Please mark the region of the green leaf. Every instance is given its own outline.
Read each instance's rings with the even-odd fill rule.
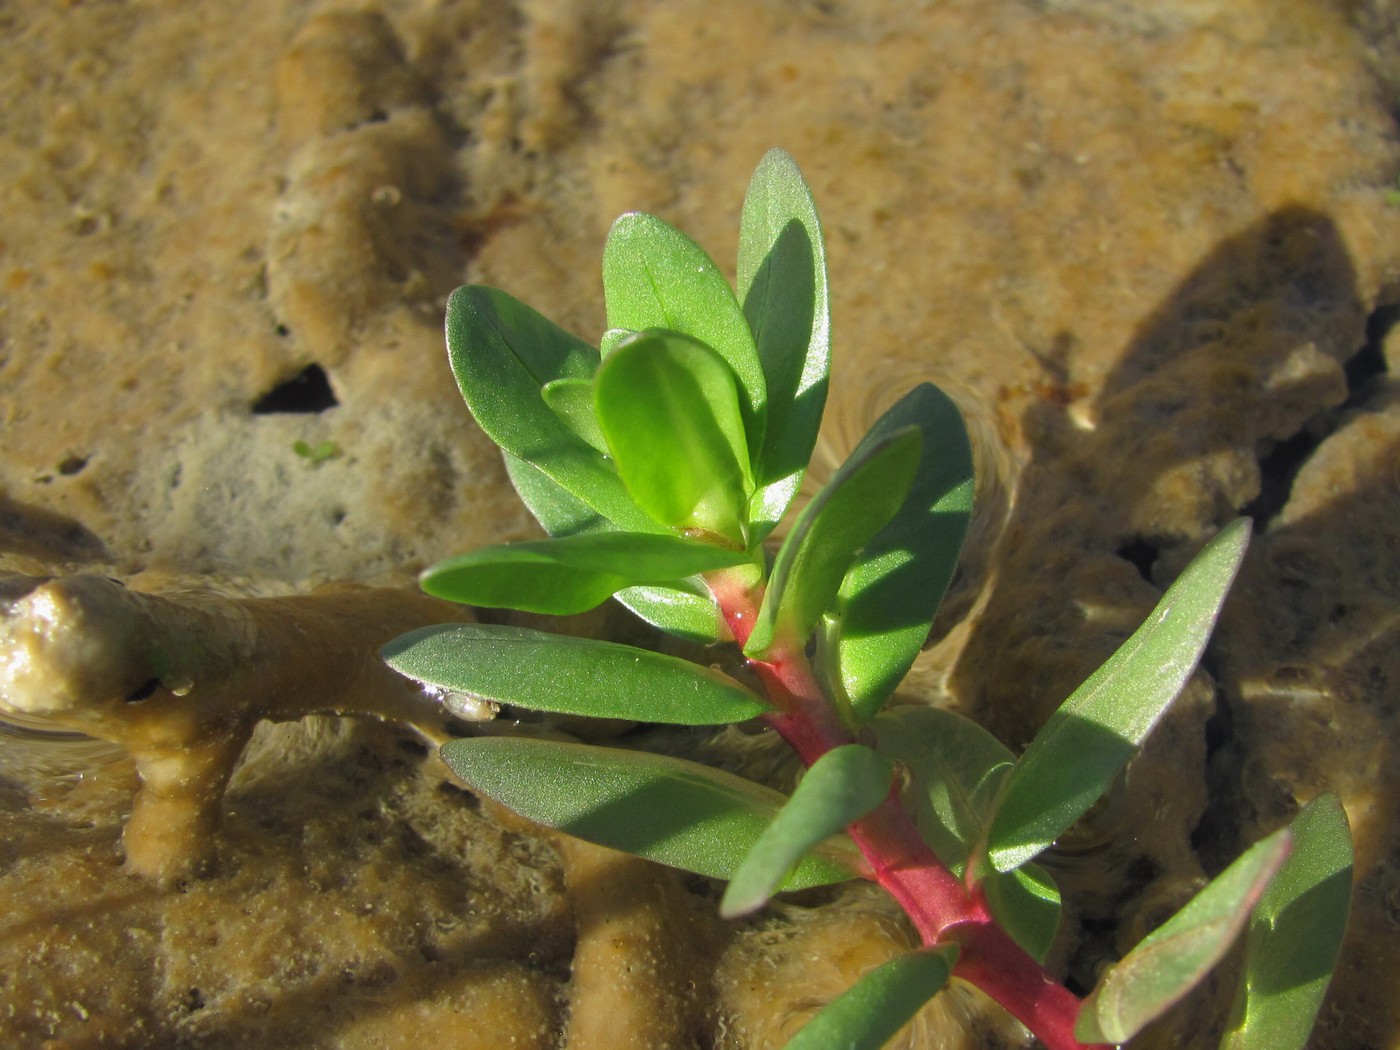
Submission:
[[[691,577],[670,587],[656,586],[632,587],[615,594],[616,599],[645,621],[679,638],[710,645],[730,637],[714,597],[699,577]],[[616,526],[570,495],[535,468],[507,454],[505,458],[508,472],[522,500],[551,535],[566,536],[582,533],[615,530]]]
[[[596,450],[606,453],[606,443],[594,413],[592,383],[591,379],[580,379],[569,378],[549,381],[542,387],[541,393],[546,403],[574,433]]]
[[[632,587],[617,593],[614,597],[642,620],[681,639],[706,644],[732,640],[716,600],[699,577],[691,577],[672,586],[648,586]]]
[[[981,840],[1001,782],[1014,765],[1014,755],[983,727],[954,712],[932,707],[900,706],[881,712],[870,724],[879,752],[898,761],[909,770],[913,814],[921,835],[947,867],[961,877],[970,853]]]
[[[819,620],[835,601],[842,580],[857,554],[900,508],[918,469],[922,437],[917,427],[907,427],[884,434],[877,441],[863,442],[803,511],[776,556],[766,592],[744,652],[752,658],[762,659],[774,648],[803,646]]]
[[[713,878],[728,879],[785,801],[781,793],[722,771],[670,756],[530,738],[485,737],[448,742],[440,751],[445,762],[468,786],[531,820],[582,839]],[[847,881],[861,871],[861,856],[844,836],[808,855],[782,888],[792,890]]]
[[[1351,893],[1353,855],[1346,815],[1335,796],[1323,795],[1310,802],[1291,822],[1294,850],[1254,910],[1247,935],[1244,971],[1220,1050],[1303,1050],[1330,981],[1346,927]]]
[[[980,847],[1002,781],[1014,766],[1014,755],[985,729],[965,717],[944,709],[916,706],[900,706],[880,712],[870,724],[877,750],[902,764],[909,778],[908,799],[919,832],[941,860],[956,876],[963,877],[971,854]],[[996,922],[1027,952],[1042,962],[1058,929],[1061,897],[1051,876],[1037,865],[1029,864],[1008,873],[990,872],[980,882]]]
[[[763,447],[755,459],[758,487],[751,501],[749,513],[757,540],[767,533],[781,518],[801,484],[816,438],[827,395],[830,354],[828,281],[823,235],[812,195],[790,154],[775,148],[764,155],[750,183],[740,221],[737,286],[747,320],[756,341],[767,390],[767,419]]]
[[[537,468],[509,453],[502,453],[507,473],[521,500],[544,529],[553,536],[566,536],[580,533],[618,528],[589,506],[570,494]]]
[[[715,351],[689,337],[667,332],[646,332],[618,345],[601,368],[594,383],[595,412],[619,473],[633,499],[656,521],[670,527],[713,532],[743,547],[745,505],[752,484],[733,371]]]
[[[1058,930],[1061,912],[1061,897],[1057,886],[1050,874],[1037,864],[1030,862],[1010,872],[989,874],[982,883],[989,909],[997,924],[1024,950],[1039,962],[1044,962]]]
[[[687,725],[723,724],[752,718],[768,710],[768,705],[733,679],[715,670],[670,656],[609,642],[546,633],[506,625],[450,624],[422,628],[394,639],[381,650],[386,662],[401,674],[435,688],[536,711]]]
[[[591,609],[625,587],[678,581],[692,575],[745,562],[746,554],[678,537],[645,533],[599,532],[543,541],[488,547],[437,563],[421,574],[420,585],[427,594],[457,602],[487,607],[510,608],[555,615],[567,615]]]
[[[832,1001],[811,1019],[785,1046],[785,1050],[880,1050],[931,999],[947,984],[957,957],[957,946],[949,945],[900,955],[865,974],[853,987]]]
[[[781,886],[808,851],[821,842],[859,820],[889,797],[895,769],[891,761],[860,745],[850,744],[830,750],[811,766],[792,795],[743,860],[726,889],[720,908],[722,917],[737,918],[760,909]]]
[[[754,339],[733,291],[708,255],[685,234],[654,216],[638,212],[622,215],[611,227],[604,250],[603,276],[608,326],[640,332],[649,329],[663,329],[684,334],[713,348],[732,368],[742,392],[741,405],[750,457],[762,447],[766,393],[763,372]]]
[[[1249,536],[1249,519],[1238,519],[1213,538],[1182,572],[1141,627],[1056,710],[1026,751],[1007,781],[989,833],[988,857],[999,872],[1013,869],[1045,849],[1104,793],[1193,673],[1245,551]]]
[[[630,530],[656,532],[662,529],[638,508],[603,455],[574,433],[544,401],[541,388],[555,380],[589,378],[598,366],[598,352],[506,293],[480,286],[466,286],[451,293],[447,314],[447,340],[452,370],[470,410],[483,431],[506,452],[533,465],[571,495],[601,515]]]
[[[913,486],[899,513],[870,542],[845,577],[832,621],[836,674],[859,720],[871,719],[909,669],[928,636],[932,621],[955,569],[971,511],[973,490],[971,450],[962,418],[952,400],[930,384],[920,384],[880,418],[861,443],[874,442],[910,424],[921,428],[923,452]]]
[[[1075,1030],[1078,1039],[1092,1043],[1122,1044],[1184,997],[1220,961],[1243,930],[1256,903],[1288,855],[1292,841],[1286,828],[1255,845],[1210,883],[1179,912],[1137,945],[1126,957],[1108,971],[1081,1007]]]

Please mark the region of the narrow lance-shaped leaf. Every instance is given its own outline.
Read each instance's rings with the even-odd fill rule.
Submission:
[[[692,575],[745,562],[745,553],[673,536],[644,533],[598,532],[539,542],[527,542],[484,548],[438,563],[421,574],[420,584],[425,593],[457,602],[487,607],[510,608],[554,615],[567,615],[590,610],[624,587],[678,581]]]
[[[1286,829],[1256,844],[1195,896],[1181,911],[1152,933],[1108,971],[1081,1007],[1074,1034],[1082,1041],[1122,1044],[1184,997],[1220,961],[1243,930],[1251,911],[1288,855],[1292,839]]]
[[[1292,821],[1293,851],[1254,911],[1247,934],[1244,970],[1220,1050],[1303,1050],[1329,984],[1347,923],[1351,892],[1353,853],[1345,812],[1335,796],[1323,794],[1308,804]]]
[[[775,646],[801,646],[834,601],[842,580],[856,555],[901,507],[919,464],[922,436],[916,427],[907,427],[882,435],[881,439],[862,444],[807,506],[777,553],[766,592],[744,653],[760,660]]]
[[[779,792],[725,772],[674,757],[541,739],[485,737],[448,742],[441,750],[444,761],[467,785],[528,819],[589,841],[712,878],[728,879],[786,799]],[[848,838],[830,840],[804,859],[782,888],[792,890],[850,880],[861,871],[862,860]]]
[[[891,432],[912,425],[922,431],[923,453],[912,488],[898,514],[868,544],[842,582],[827,645],[834,650],[836,676],[860,721],[870,720],[904,677],[924,644],[957,562],[971,511],[973,490],[971,450],[962,418],[952,400],[930,384],[920,384],[879,419],[861,443],[878,441]]]
[[[663,329],[687,335],[713,348],[732,368],[742,392],[741,406],[750,457],[762,447],[766,395],[765,382],[754,339],[733,291],[708,255],[686,235],[659,218],[636,211],[619,217],[611,228],[604,250],[603,277],[608,326],[636,331]]]
[[[686,640],[708,645],[730,638],[717,602],[699,577],[691,577],[672,586],[647,586],[631,587],[617,593],[616,599],[648,623]],[[576,499],[537,469],[507,453],[505,459],[508,473],[521,499],[544,528],[552,535],[558,537],[590,532],[615,530],[616,526]]]
[[[432,687],[493,702],[537,711],[687,725],[723,724],[758,716],[769,706],[735,680],[718,671],[669,656],[614,643],[552,634],[504,625],[450,624],[423,628],[394,639],[381,650],[386,662],[401,674]]]
[[[800,486],[814,446],[827,395],[830,354],[828,283],[823,235],[812,195],[790,154],[774,148],[761,159],[746,194],[740,224],[737,285],[744,312],[754,336],[767,387],[767,420],[763,444],[755,459],[758,487],[750,503],[750,516],[757,539],[777,524]]]
[[[785,1046],[785,1050],[880,1050],[931,999],[946,985],[957,959],[957,946],[946,946],[905,953],[868,972],[850,989],[833,1000],[810,1020]]]
[[[1008,777],[989,832],[988,857],[998,871],[1012,870],[1046,848],[1101,796],[1134,753],[1194,671],[1242,558],[1249,538],[1249,519],[1239,519],[1221,531],[1185,568],[1144,623],[1049,719]]]
[[[533,465],[578,500],[617,525],[636,531],[662,531],[661,527],[638,508],[603,455],[574,433],[545,402],[541,390],[546,384],[559,379],[587,379],[599,365],[596,351],[504,292],[479,286],[457,288],[448,301],[447,338],[451,367],[469,408],[484,432],[506,452]]]
[[[619,473],[633,499],[656,521],[666,526],[712,532],[743,548],[745,506],[752,483],[734,373],[716,352],[693,339],[673,333],[644,332],[618,346],[600,369],[593,387],[596,415]]]
[[[771,898],[810,849],[872,811],[888,797],[894,776],[894,763],[865,747],[854,744],[837,747],[820,758],[808,770],[794,792],[752,848],[732,877],[721,902],[721,915],[732,919],[758,910]]]

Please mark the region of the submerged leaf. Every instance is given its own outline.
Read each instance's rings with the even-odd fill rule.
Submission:
[[[817,760],[802,778],[794,792],[752,848],[732,877],[721,902],[721,914],[728,919],[742,916],[763,907],[811,848],[860,819],[888,798],[894,775],[893,763],[860,744],[837,747]]]
[[[390,641],[381,651],[387,663],[399,672],[426,685],[499,703],[538,711],[686,725],[721,724],[748,719],[768,711],[768,705],[735,680],[718,671],[674,657],[613,643],[492,624],[450,624],[422,628]]]
[[[1181,573],[1140,628],[1057,709],[1027,749],[1007,781],[990,829],[988,855],[997,871],[1011,870],[1045,849],[1104,793],[1193,673],[1245,551],[1249,536],[1249,519],[1238,519],[1215,536]]]
[[[832,1001],[812,1018],[785,1046],[785,1050],[879,1050],[931,999],[947,984],[957,958],[957,946],[946,946],[905,953],[866,973],[853,987]]]
[[[1332,976],[1346,926],[1351,892],[1353,851],[1345,812],[1335,796],[1323,794],[1311,802],[1292,820],[1293,851],[1253,912],[1247,936],[1244,971],[1220,1050],[1303,1050]]]
[[[880,439],[863,443],[805,508],[777,554],[766,593],[744,652],[752,658],[763,659],[775,645],[801,646],[835,600],[841,582],[856,555],[901,507],[919,464],[922,435],[916,427],[906,427],[883,435]]]
[[[891,432],[913,425],[921,430],[923,451],[913,485],[898,514],[867,545],[842,582],[833,624],[837,675],[859,720],[870,720],[907,673],[925,640],[954,570],[970,516],[973,491],[971,450],[961,416],[951,399],[930,384],[920,384],[878,420],[861,443],[880,441]]]
[[[746,501],[752,482],[734,372],[714,350],[688,337],[668,332],[644,332],[618,345],[601,368],[594,384],[595,413],[619,473],[633,499],[656,521],[671,527],[716,533],[743,548]]]
[[[576,535],[542,542],[527,542],[484,548],[438,563],[421,574],[420,584],[425,593],[453,601],[486,607],[509,608],[554,615],[566,615],[590,610],[623,588],[648,584],[662,584],[747,561],[744,553],[673,536],[610,531]]]
[[[1223,957],[1248,922],[1250,913],[1290,851],[1291,839],[1286,829],[1256,844],[1199,892],[1182,910],[1148,936],[1123,959],[1111,968],[1082,1005],[1074,1033],[1083,1042],[1123,1043],[1187,995]]]
[[[452,741],[440,749],[445,762],[469,786],[528,819],[589,841],[712,878],[728,879],[786,800],[778,792],[719,770],[672,757],[541,739],[485,737]],[[781,888],[793,890],[846,881],[861,871],[861,857],[844,836],[807,855]]]
[[[750,183],[741,214],[737,284],[745,315],[755,338],[767,389],[767,421],[763,446],[754,459],[758,488],[751,501],[749,514],[758,540],[779,521],[800,485],[813,449],[827,396],[830,350],[828,283],[823,236],[812,195],[790,154],[774,148],[762,158]]]

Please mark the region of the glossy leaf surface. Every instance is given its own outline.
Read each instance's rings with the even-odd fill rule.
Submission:
[[[922,435],[917,428],[909,427],[889,432],[877,440],[862,444],[804,509],[775,558],[769,583],[745,651],[750,657],[762,659],[773,646],[801,646],[836,599],[841,582],[856,555],[899,509],[919,466]]]
[[[960,413],[949,397],[930,384],[922,384],[903,398],[878,420],[861,443],[879,441],[892,432],[913,424],[921,430],[923,451],[913,486],[901,510],[865,548],[842,582],[835,614],[836,671],[859,719],[871,719],[908,671],[923,644],[955,568],[971,512],[973,485],[971,450]]]
[[[1056,712],[1029,746],[1006,783],[989,834],[989,858],[997,870],[1011,870],[1045,849],[1101,796],[1134,753],[1194,671],[1242,559],[1249,537],[1249,519],[1239,519],[1219,532],[1187,566],[1143,624]]]
[[[764,412],[767,400],[765,382],[754,339],[735,294],[708,255],[687,236],[663,220],[636,211],[619,217],[611,228],[604,250],[603,277],[608,326],[639,332],[656,328],[682,333],[710,346],[731,366],[743,393],[742,410],[750,454],[761,448]]]
[[[735,680],[718,671],[677,658],[614,643],[491,624],[449,624],[423,628],[394,639],[381,650],[386,662],[400,673],[432,687],[498,703],[537,711],[687,725],[722,724],[751,718],[766,711],[769,706]]]
[[[485,737],[448,742],[441,750],[444,761],[467,785],[531,820],[589,841],[712,878],[728,879],[786,799],[778,792],[719,770],[668,756],[540,739]],[[861,857],[844,837],[830,842],[806,857],[782,888],[790,890],[847,881],[860,869]]]
[[[421,574],[420,584],[425,593],[453,601],[485,607],[510,608],[555,615],[567,615],[592,609],[618,591],[631,586],[669,583],[696,574],[744,562],[745,554],[675,536],[607,531],[536,542],[527,542],[484,548],[438,563]]]
[[[1244,971],[1221,1050],[1303,1050],[1329,984],[1347,923],[1351,892],[1353,853],[1346,815],[1335,795],[1322,795],[1310,802],[1292,821],[1293,851],[1253,912],[1247,935]]]
[[[661,527],[640,510],[627,493],[616,472],[600,452],[581,438],[547,405],[541,392],[545,384],[562,379],[588,379],[599,364],[596,351],[504,292],[479,286],[458,288],[448,300],[447,337],[451,367],[465,399],[482,430],[506,452],[533,465],[578,500],[622,527],[636,531],[661,531]]]
[[[958,956],[955,945],[911,952],[897,957],[868,972],[850,989],[832,1001],[818,1013],[786,1044],[785,1050],[880,1050],[935,995],[946,985]]]
[[[744,547],[744,515],[752,483],[734,373],[714,350],[690,338],[672,333],[644,332],[616,347],[600,370],[593,386],[597,419],[629,494],[652,518],[668,527],[710,531]]]
[[[1286,829],[1256,844],[1195,896],[1182,910],[1150,934],[1106,974],[1082,1005],[1075,1031],[1077,1038],[1087,1042],[1122,1044],[1180,1000],[1220,961],[1249,921],[1251,911],[1288,855],[1292,841]]]
[[[807,771],[791,796],[751,849],[729,882],[721,902],[721,915],[732,919],[758,910],[772,897],[807,853],[819,843],[840,832],[882,803],[889,795],[894,776],[894,764],[868,748],[853,744],[835,748],[818,759]]]
[[[751,501],[750,516],[759,537],[779,521],[800,485],[814,446],[827,395],[830,354],[830,331],[827,272],[823,235],[811,192],[791,156],[775,148],[762,158],[751,181],[741,215],[737,275],[738,294],[755,339],[767,387],[767,420],[763,445],[755,459],[758,488]]]

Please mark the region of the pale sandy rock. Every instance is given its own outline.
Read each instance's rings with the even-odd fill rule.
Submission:
[[[1284,2],[1100,0],[900,5],[550,0],[123,6],[27,2],[5,11],[0,126],[0,545],[9,569],[36,574],[79,565],[265,577],[280,591],[323,580],[402,579],[432,558],[532,529],[452,386],[441,347],[441,299],[460,280],[500,285],[592,341],[604,330],[597,261],[608,224],[624,209],[650,209],[692,233],[730,272],[743,184],[766,148],[784,145],[807,173],[827,225],[837,346],[835,385],[820,460],[830,470],[882,407],[922,378],[946,384],[972,416],[990,502],[952,606],[976,613],[929,653],[904,697],[954,703],[1016,747],[1135,625],[1190,554],[1243,507],[1269,516],[1207,666],[1117,795],[1069,838],[1059,874],[1078,895],[1057,957],[1083,982],[1213,869],[1320,790],[1340,790],[1359,835],[1358,921],[1316,1047],[1389,1046],[1399,927],[1392,640],[1397,567],[1393,403],[1354,376],[1396,356],[1394,337],[1358,366],[1368,318],[1400,289],[1400,211],[1385,201],[1395,175],[1393,6]],[[225,819],[230,866],[167,896],[117,870],[119,834],[135,783],[129,767],[73,753],[87,779],[30,761],[4,781],[0,893],[11,905],[0,942],[0,1039],[22,1044],[395,1046],[412,1040],[550,1047],[568,1024],[577,916],[555,846],[470,807],[429,761],[376,730],[284,732],[234,779]],[[715,984],[627,999],[640,1024],[675,1022],[656,1005],[715,992],[691,1034],[700,1045],[759,1046],[904,943],[901,924],[859,896],[719,932]],[[949,1026],[994,1047],[1016,1042],[970,997],[921,1022],[915,1045],[938,1045]],[[315,363],[338,403],[316,414],[253,414],[253,404]],[[1141,1045],[1196,1045],[1221,997],[1205,994]],[[639,958],[683,911],[713,906],[708,888],[685,886],[680,905],[637,917]],[[1288,499],[1286,452],[1320,440]],[[291,451],[297,440],[338,453],[316,464]],[[810,969],[821,990],[795,996]]]

